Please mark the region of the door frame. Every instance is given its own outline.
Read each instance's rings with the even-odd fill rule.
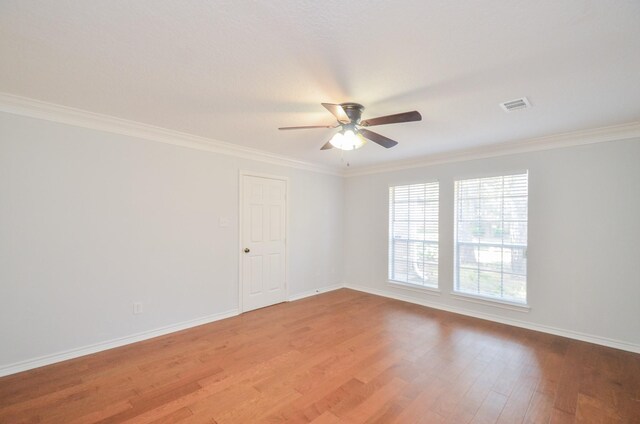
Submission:
[[[290,190],[289,177],[240,169],[239,172],[239,190],[238,205],[239,209],[238,222],[239,239],[238,244],[238,294],[239,298],[238,309],[239,313],[244,313],[243,296],[243,259],[244,251],[243,241],[244,207],[244,176],[264,178],[282,181],[285,183],[285,247],[284,252],[285,270],[284,274],[285,296],[284,301],[289,301],[289,234],[290,226],[289,222],[290,208]]]

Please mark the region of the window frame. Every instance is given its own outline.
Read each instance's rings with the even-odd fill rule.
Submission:
[[[387,189],[387,210],[388,214],[387,219],[387,283],[391,287],[436,295],[441,294],[440,249],[441,240],[440,227],[441,203],[441,184],[439,179],[431,179],[429,180],[402,182],[388,184]],[[437,218],[436,222],[438,230],[438,235],[436,245],[438,256],[436,263],[437,275],[437,280],[435,286],[412,283],[407,281],[395,280],[391,278],[393,254],[394,250],[392,247],[393,240],[392,235],[393,218],[391,210],[392,206],[391,201],[391,190],[397,187],[419,185],[423,185],[427,186],[430,184],[436,184],[438,196],[437,199]]]
[[[460,300],[514,310],[528,312],[531,308],[529,304],[529,260],[528,256],[529,246],[529,214],[530,182],[531,172],[527,169],[512,169],[500,172],[490,172],[470,175],[458,176],[453,178],[453,241],[452,245],[453,251],[453,277],[451,295],[458,300]],[[527,260],[524,273],[525,289],[525,296],[523,302],[502,297],[494,296],[488,294],[472,293],[459,290],[459,278],[458,237],[458,219],[459,219],[457,186],[459,182],[470,180],[478,180],[519,175],[526,174],[527,185],[526,200],[527,209],[526,218],[526,243],[524,246],[524,255]],[[504,241],[500,245],[501,247],[508,246]],[[503,216],[500,221],[503,226],[505,221]],[[501,270],[501,279],[504,274]]]

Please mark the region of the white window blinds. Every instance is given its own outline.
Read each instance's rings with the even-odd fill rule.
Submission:
[[[455,181],[455,279],[454,290],[458,292],[526,304],[526,271],[528,200],[528,173],[521,174]]]
[[[389,280],[421,286],[438,287],[438,223],[439,201],[439,182],[397,186],[389,188]]]

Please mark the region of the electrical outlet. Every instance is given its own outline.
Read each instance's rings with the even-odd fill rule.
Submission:
[[[142,313],[143,312],[142,303],[140,302],[134,302],[133,305],[133,314],[137,315]]]

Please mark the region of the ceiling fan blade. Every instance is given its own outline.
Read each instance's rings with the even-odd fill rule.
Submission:
[[[333,147],[333,146],[330,142],[329,140],[328,142],[323,145],[320,150],[325,150],[332,149]]]
[[[399,143],[384,136],[369,130],[361,128],[357,131],[366,138],[386,148],[392,148]]]
[[[339,122],[344,123],[350,123],[351,121],[345,111],[340,104],[336,104],[322,103],[322,107],[323,105],[328,111],[334,115]]]
[[[338,126],[336,125],[319,125],[315,126],[299,126],[287,127],[283,127],[277,128],[280,130],[288,130],[307,129],[326,128],[335,128]]]
[[[408,112],[385,116],[369,119],[363,121],[359,124],[366,127],[380,125],[399,123],[406,122],[421,121],[422,117],[420,113],[416,111]]]

